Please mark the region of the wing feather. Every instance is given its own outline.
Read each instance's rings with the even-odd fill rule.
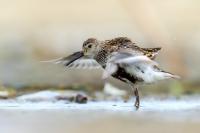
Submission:
[[[157,63],[146,56],[145,55],[133,56],[129,54],[125,53],[117,53],[112,56],[111,57],[108,61],[103,75],[103,79],[105,79],[112,75],[113,74],[117,72],[117,68],[120,67],[122,67],[126,69],[127,67],[131,67],[136,68],[139,66],[141,67],[158,66],[158,64]]]
[[[79,59],[78,59],[67,66],[65,67],[69,68],[82,69],[94,69],[102,67],[96,62],[96,61],[92,59],[81,58]]]
[[[84,56],[83,52],[81,51],[77,52],[76,52],[71,55],[69,55],[69,56],[57,59],[48,61],[42,61],[44,62],[48,62],[56,64],[61,64],[68,68],[83,69],[93,69],[102,67],[95,61],[95,60]]]

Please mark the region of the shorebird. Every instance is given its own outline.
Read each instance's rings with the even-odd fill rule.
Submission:
[[[124,82],[130,85],[134,92],[136,98],[134,106],[135,106],[137,110],[140,106],[140,99],[138,90],[137,86],[140,84],[149,84],[158,81],[172,78],[177,79],[181,77],[170,73],[163,70],[158,67],[158,64],[154,60],[156,56],[161,49],[160,47],[154,48],[142,48],[138,46],[127,37],[119,37],[109,40],[101,41],[94,38],[89,38],[83,43],[82,50],[74,53],[66,57],[58,59],[51,61],[57,64],[62,64],[68,68],[104,68],[103,79],[107,79],[110,75],[111,76]]]

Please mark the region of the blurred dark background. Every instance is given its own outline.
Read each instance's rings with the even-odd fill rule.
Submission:
[[[169,0],[165,1],[161,0],[78,0],[0,0],[0,81],[2,85],[1,89],[15,89],[19,90],[23,88],[38,90],[43,88],[47,90],[51,86],[66,89],[75,86],[87,86],[79,88],[89,88],[92,90],[102,90],[104,83],[101,79],[102,70],[67,70],[57,65],[39,63],[40,61],[62,57],[72,53],[81,49],[83,41],[90,37],[95,37],[101,40],[109,39],[120,36],[125,36],[130,38],[142,47],[155,47],[160,46],[163,48],[157,59],[161,67],[168,71],[182,76],[181,81],[168,81],[149,86],[144,86],[146,92],[157,93],[162,91],[168,94],[172,93],[176,95],[189,94],[200,92],[200,71],[199,67],[200,63],[199,57],[200,57],[200,1],[196,0]],[[109,82],[121,88],[129,88],[129,86],[111,78]]]

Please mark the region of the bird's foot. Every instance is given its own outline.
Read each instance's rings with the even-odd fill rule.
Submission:
[[[140,106],[140,102],[138,98],[137,97],[134,105],[136,109],[137,110],[138,110]]]

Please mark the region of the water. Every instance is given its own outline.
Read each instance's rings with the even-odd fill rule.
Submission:
[[[127,102],[117,101],[119,102],[111,101],[107,101],[89,102],[85,104],[67,103],[63,101],[55,102],[31,102],[16,100],[12,100],[0,101],[0,125],[1,131],[11,133],[27,133],[37,132],[42,133],[46,132],[51,133],[56,132],[63,133],[68,131],[80,133],[87,132],[85,133],[102,132],[117,133],[121,131],[132,132],[148,132],[152,133],[159,132],[176,132],[180,133],[191,132],[196,132],[200,131],[200,122],[199,118],[200,114],[200,98],[196,97],[188,97],[177,100],[178,99],[167,99],[161,100],[149,98],[144,98],[141,102],[141,107],[137,112],[135,109],[131,101]]]
[[[198,113],[196,114],[200,113],[200,98],[188,98],[176,100],[177,99],[169,99],[161,100],[149,98],[145,98],[147,99],[142,100],[140,109],[137,111],[134,106],[134,101],[132,100],[128,102],[118,101],[99,101],[95,102],[91,101],[86,104],[68,103],[64,101],[53,101],[47,102],[49,101],[41,102],[33,102],[21,100],[4,100],[0,101],[0,110],[8,110],[13,111],[11,110],[25,111],[29,111],[48,110],[50,111],[53,110],[71,112],[83,113],[88,111],[89,112],[119,113],[135,113],[133,112],[142,113],[147,113],[151,112],[159,114],[165,114],[164,117],[168,114],[174,113],[175,114],[185,114],[193,116],[193,114]],[[194,116],[193,120],[194,119],[199,120]],[[176,116],[172,118],[176,120]]]

